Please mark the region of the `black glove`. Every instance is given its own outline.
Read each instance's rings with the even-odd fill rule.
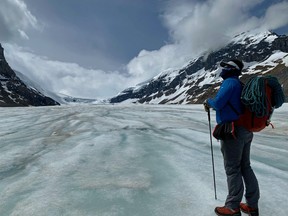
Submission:
[[[204,106],[205,111],[208,112],[209,112],[210,107],[211,108],[207,102],[207,99],[206,99],[203,104]]]

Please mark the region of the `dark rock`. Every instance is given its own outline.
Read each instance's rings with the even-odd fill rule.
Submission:
[[[59,103],[48,97],[47,97],[36,90],[27,86],[23,83],[19,77],[17,77],[15,73],[11,68],[5,58],[3,48],[0,43],[0,84],[1,82],[0,89],[0,106],[4,107],[11,106],[46,106],[59,105]]]

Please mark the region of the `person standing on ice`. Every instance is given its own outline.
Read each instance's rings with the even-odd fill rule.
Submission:
[[[225,172],[227,177],[228,193],[224,207],[215,207],[215,213],[219,216],[240,216],[242,211],[249,214],[251,216],[259,216],[258,201],[260,197],[258,182],[256,177],[250,165],[250,148],[253,137],[253,133],[243,127],[238,125],[239,126],[235,126],[236,139],[226,139],[220,140],[221,146],[221,151],[223,155]],[[239,79],[239,77],[244,66],[241,60],[233,59],[226,62],[221,62],[220,65],[222,68],[220,75],[223,79],[221,86],[215,97],[205,100],[204,105],[205,110],[208,112],[210,107],[216,110],[216,120],[217,124],[239,120],[238,114],[231,108],[231,104],[238,113],[243,113],[243,108],[241,102],[241,97],[242,85]],[[241,203],[244,192],[244,184],[245,186],[245,193],[246,203]]]

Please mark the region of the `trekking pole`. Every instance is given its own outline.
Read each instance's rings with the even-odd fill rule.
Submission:
[[[210,138],[211,149],[212,163],[213,174],[214,186],[215,200],[217,200],[216,185],[215,175],[214,160],[213,151],[212,140],[211,125],[210,110],[209,108],[207,113],[208,113],[209,130]]]

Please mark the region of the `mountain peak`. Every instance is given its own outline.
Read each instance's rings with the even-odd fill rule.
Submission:
[[[270,31],[251,30],[249,31],[240,33],[233,38],[231,43],[238,44],[248,45],[251,46],[260,42],[264,40],[265,41],[271,43],[277,38],[279,37],[277,34]]]

